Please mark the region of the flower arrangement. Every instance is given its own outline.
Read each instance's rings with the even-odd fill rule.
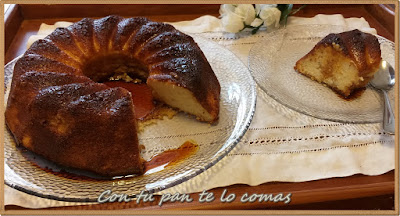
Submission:
[[[293,4],[254,4],[256,5],[248,4],[222,4],[219,11],[223,27],[226,32],[236,33],[241,31],[245,29],[251,29],[252,34],[255,34],[261,27],[270,28],[279,28],[281,20],[286,25],[287,18],[301,9],[305,6],[303,6],[296,10],[297,11],[292,12]]]

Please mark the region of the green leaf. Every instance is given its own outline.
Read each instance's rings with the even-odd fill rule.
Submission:
[[[295,14],[301,10],[305,7],[307,6],[305,5],[303,5],[288,15],[290,16]]]
[[[292,10],[293,6],[293,4],[278,4],[277,8],[281,11],[281,15],[280,20],[282,20],[289,15]]]
[[[285,26],[287,22],[287,19],[290,15],[292,11],[293,7],[293,4],[278,4],[277,8],[281,11],[281,14],[280,21],[284,23]]]

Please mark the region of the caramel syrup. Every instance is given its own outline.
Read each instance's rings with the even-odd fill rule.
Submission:
[[[145,162],[145,173],[154,168],[165,165],[164,169],[166,167],[172,166],[182,161],[197,152],[199,146],[191,141],[186,141],[186,142],[176,149],[168,150],[161,153],[155,156],[149,161]]]
[[[155,105],[153,101],[152,90],[145,84],[140,84],[132,83],[121,81],[110,81],[108,82],[104,82],[107,86],[112,87],[121,87],[131,92],[133,104],[134,104],[135,118],[138,119],[143,119],[148,115],[154,111],[155,107]]]

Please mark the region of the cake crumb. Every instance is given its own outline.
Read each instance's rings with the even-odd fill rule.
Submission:
[[[150,125],[157,124],[158,120],[163,120],[164,118],[165,117],[169,119],[172,119],[178,112],[177,110],[172,108],[165,105],[158,105],[152,113],[145,117],[145,119],[141,120],[138,121],[138,133],[143,132],[144,128]]]

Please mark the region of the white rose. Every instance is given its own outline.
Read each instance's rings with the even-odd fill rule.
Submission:
[[[263,8],[260,12],[260,14],[259,15],[262,20],[264,20],[264,25],[268,27],[273,27],[271,26],[278,27],[279,27],[279,23],[281,14],[281,12],[279,9],[275,8]]]
[[[262,9],[267,8],[276,8],[277,6],[277,4],[256,4],[255,7],[256,14],[259,14]]]
[[[239,4],[235,9],[235,11],[234,12],[241,17],[242,17],[242,20],[246,23],[244,24],[249,25],[252,23],[256,16],[255,10],[252,4]]]
[[[258,18],[254,19],[254,20],[250,25],[253,27],[257,27],[261,25],[261,23],[262,25],[264,21],[261,19]]]
[[[221,21],[225,31],[233,33],[237,33],[238,32],[244,28],[244,24],[242,19],[243,18],[232,12],[228,12],[222,17]]]
[[[236,7],[236,5],[230,4],[221,4],[219,11],[219,12],[221,16],[225,16],[228,12],[234,12],[234,11]]]

